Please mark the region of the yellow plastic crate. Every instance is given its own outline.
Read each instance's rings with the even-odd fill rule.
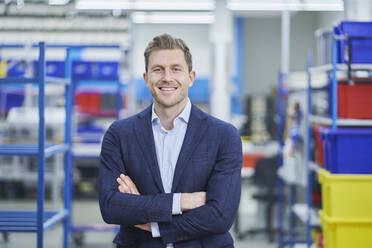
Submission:
[[[322,205],[323,211],[329,218],[356,219],[367,219],[372,221],[372,175],[350,174],[332,174],[322,168],[319,173],[319,182],[321,183],[322,191]]]
[[[320,211],[320,219],[323,229],[323,236],[324,248],[372,248],[372,220],[355,219],[335,218],[331,218],[326,215],[323,211]]]

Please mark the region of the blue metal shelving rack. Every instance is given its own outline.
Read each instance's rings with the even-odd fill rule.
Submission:
[[[43,244],[44,232],[59,222],[63,222],[64,226],[63,241],[63,248],[69,248],[70,220],[70,207],[71,163],[71,113],[72,87],[70,77],[71,74],[70,69],[71,66],[69,49],[67,49],[65,64],[65,78],[58,78],[46,77],[45,67],[46,63],[45,58],[45,50],[46,46],[43,41],[38,44],[39,51],[38,68],[38,76],[32,78],[16,77],[0,78],[0,84],[34,84],[38,85],[39,93],[38,97],[39,123],[38,145],[0,145],[0,155],[19,156],[37,156],[38,160],[38,171],[37,206],[36,211],[0,211],[0,232],[37,232],[37,247],[42,248]],[[65,85],[65,107],[66,111],[64,144],[50,145],[46,145],[45,132],[45,85],[48,83]],[[64,208],[58,211],[45,211],[44,206],[45,182],[45,162],[46,158],[58,153],[64,153],[64,169],[65,173],[64,184]]]
[[[368,71],[371,76],[372,68],[371,64],[355,64],[351,61],[352,55],[352,40],[371,40],[372,36],[349,36],[335,35],[335,33],[332,45],[332,64],[330,65],[321,66],[317,68],[312,68],[312,56],[310,52],[308,55],[308,66],[307,70],[308,78],[308,92],[307,96],[308,106],[308,111],[306,120],[308,141],[307,148],[307,173],[308,177],[307,192],[307,208],[311,210],[312,204],[311,200],[312,186],[311,175],[312,171],[316,171],[320,168],[311,168],[310,164],[311,162],[311,129],[311,123],[315,123],[330,126],[335,130],[340,126],[350,126],[354,127],[357,126],[368,127],[372,126],[372,120],[339,119],[337,109],[338,100],[337,85],[338,87],[337,72],[340,70],[347,70],[347,74],[348,80],[351,80],[351,75],[352,71],[359,71],[357,70]],[[332,106],[330,118],[318,118],[312,115],[312,91],[317,89],[312,87],[312,72],[313,70],[327,73],[328,79],[331,83],[331,102]],[[338,60],[340,56],[340,43],[347,39],[349,43],[348,56],[347,64],[339,64]],[[312,243],[310,232],[312,227],[311,222],[311,215],[308,213],[306,225],[306,239],[307,247],[310,248]]]
[[[278,248],[287,247],[287,246],[292,247],[296,244],[303,244],[307,241],[303,238],[297,238],[295,234],[295,216],[294,212],[292,208],[294,206],[296,199],[296,185],[292,184],[289,185],[289,196],[288,203],[290,207],[289,216],[289,229],[285,231],[285,194],[285,187],[286,183],[279,175],[277,184],[278,190],[278,207],[277,211],[278,225],[278,243],[277,241]],[[285,116],[285,98],[292,92],[290,89],[286,89],[283,85],[283,83],[286,79],[282,73],[279,73],[278,80],[278,96],[277,100],[278,108],[278,138],[280,147],[279,151],[278,168],[280,168],[283,164],[284,134],[284,130],[286,121]]]
[[[73,219],[73,213],[72,211],[70,217],[72,240],[78,245],[83,245],[84,241],[84,232],[118,232],[120,226],[106,225],[108,224],[80,225],[75,225]],[[120,119],[120,111],[123,105],[122,101],[122,97],[123,89],[125,85],[121,83],[119,75],[117,79],[104,80],[98,79],[93,80],[87,79],[72,79],[74,83],[73,95],[75,96],[76,90],[82,82],[88,85],[91,83],[94,85],[93,83],[101,81],[101,82],[109,84],[115,88],[116,103],[115,104],[115,115],[116,119]],[[99,153],[93,155],[91,154],[77,155],[72,152],[72,167],[75,168],[75,159],[80,159],[95,160],[99,159]],[[103,45],[98,48],[123,49],[120,45],[107,46]],[[72,188],[71,200],[71,204],[73,204],[74,192]],[[81,46],[81,48],[92,48],[92,46],[88,45],[86,46]],[[98,117],[98,115],[90,114],[90,115]],[[98,143],[94,145],[100,146],[100,144]],[[75,106],[74,99],[73,101],[73,106]]]
[[[312,173],[318,171],[320,167],[311,162],[311,136],[312,134],[311,123],[315,123],[330,126],[335,130],[340,126],[364,126],[362,127],[372,126],[372,120],[339,119],[337,111],[337,72],[340,70],[346,70],[349,81],[351,78],[351,72],[360,70],[367,71],[371,74],[372,68],[372,64],[353,64],[351,60],[351,48],[352,40],[368,39],[372,39],[370,36],[347,36],[339,36],[335,35],[332,46],[333,55],[332,60],[332,64],[316,67],[312,67],[312,55],[310,51],[308,54],[308,59],[307,72],[308,76],[307,95],[307,115],[305,116],[306,128],[306,136],[307,148],[306,153],[307,161],[306,170],[307,176],[306,195],[306,206],[307,210],[305,218],[306,232],[305,239],[297,238],[294,231],[294,214],[292,209],[290,209],[289,232],[289,236],[285,236],[284,225],[284,181],[279,177],[278,186],[278,247],[280,248],[288,246],[293,247],[297,244],[305,244],[307,248],[312,248],[311,230],[315,227],[318,229],[319,225],[314,223],[311,216],[312,202],[311,196],[312,192]],[[323,72],[327,73],[328,82],[331,82],[331,101],[332,107],[330,117],[321,117],[312,115],[312,92],[319,90],[326,90],[328,87],[312,87],[312,72]],[[282,84],[283,80],[283,76],[279,74],[278,97],[278,111],[280,151],[280,158],[279,166],[282,166],[282,151],[284,144],[283,137],[285,121],[284,99],[291,91],[284,89]],[[346,38],[350,45],[348,52],[348,60],[346,64],[338,64],[338,60],[340,56],[340,45]],[[289,195],[289,205],[293,207],[294,201],[294,186],[291,184]]]

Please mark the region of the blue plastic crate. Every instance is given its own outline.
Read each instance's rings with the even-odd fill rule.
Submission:
[[[61,78],[65,77],[64,72],[65,74],[65,70],[64,65],[65,67],[64,61],[59,61],[54,60],[50,61],[46,61],[46,75],[52,77],[57,77]],[[34,73],[35,76],[38,76],[38,61],[33,61],[33,65]]]
[[[47,61],[46,64],[46,74],[47,76],[56,77],[61,77],[61,78],[65,76],[65,70],[64,65],[65,67],[65,62],[63,61]]]
[[[321,137],[324,144],[325,168],[332,173],[351,174],[372,174],[372,128],[341,128],[334,130],[330,128],[321,128]]]
[[[334,28],[335,35],[344,35],[348,37],[372,37],[372,22],[341,21],[339,25]],[[352,54],[352,58],[351,63],[360,63],[365,64],[372,63],[372,39],[353,39],[351,49]],[[340,54],[338,62],[343,63],[348,63],[348,52],[349,44],[348,40],[344,40],[340,42]]]
[[[72,64],[72,77],[74,80],[78,80],[91,79],[92,77],[92,73],[91,69],[92,69],[89,62],[81,61],[73,61]]]
[[[104,80],[118,80],[119,76],[118,75],[119,63],[117,62],[99,62],[99,76],[98,74],[99,79]]]
[[[12,77],[17,77],[24,76],[25,72],[26,74],[27,65],[26,61],[17,61],[16,64],[13,60],[9,60],[7,61],[8,67],[7,76]],[[12,63],[12,67],[9,68],[9,67]]]

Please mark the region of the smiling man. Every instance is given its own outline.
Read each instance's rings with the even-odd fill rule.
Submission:
[[[239,134],[233,126],[204,113],[190,102],[187,91],[194,84],[195,74],[192,68],[192,57],[189,49],[183,40],[164,34],[154,38],[148,45],[145,51],[145,72],[143,77],[153,97],[153,104],[140,113],[129,118],[114,122],[107,131],[103,140],[100,160],[99,189],[99,201],[102,216],[105,222],[120,225],[120,231],[114,240],[118,248],[159,248],[172,247],[207,248],[234,247],[233,240],[229,232],[237,211],[240,199],[242,154]]]

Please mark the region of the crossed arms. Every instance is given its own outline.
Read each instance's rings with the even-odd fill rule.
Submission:
[[[169,193],[141,195],[139,191],[130,178],[122,178],[118,181],[119,174],[126,174],[124,162],[120,146],[119,129],[114,124],[106,133],[102,145],[99,184],[100,206],[103,219],[110,224],[132,225],[145,230],[150,231],[148,222],[158,222],[161,236],[162,243],[172,243],[183,240],[194,239],[210,235],[225,233],[229,230],[234,220],[240,199],[241,181],[241,168],[242,158],[240,137],[237,130],[228,125],[221,134],[221,141],[218,148],[218,152],[212,173],[208,180],[206,192],[186,193],[181,195],[181,208],[184,212],[180,215],[172,215],[173,194]]]
[[[206,192],[195,192],[193,193],[182,193],[181,196],[181,201],[180,203],[182,212],[183,211],[187,211],[204,205],[206,200]],[[140,195],[140,194],[136,186],[130,178],[130,177],[123,174],[121,174],[117,179],[118,185],[119,183],[118,190],[122,193]],[[134,226],[145,231],[152,232],[150,223],[145,223],[147,224],[139,224]]]

